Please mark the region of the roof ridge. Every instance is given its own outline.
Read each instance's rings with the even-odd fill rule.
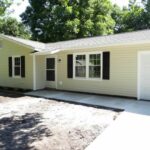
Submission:
[[[83,40],[95,38],[106,37],[112,36],[123,35],[135,33],[147,31],[150,31],[150,29],[146,29],[142,30],[139,30],[135,31],[125,32],[113,34],[105,35],[101,35],[90,37],[86,37],[75,39],[66,40],[62,41],[52,42],[46,43],[38,41],[27,39],[25,39],[21,37],[17,37],[3,34],[0,34],[0,35],[10,38],[14,38],[28,41],[32,42],[36,42],[42,44],[48,45],[52,44],[56,44],[66,42],[74,41]]]
[[[72,41],[83,40],[95,38],[106,37],[113,36],[122,35],[136,33],[146,31],[150,31],[150,29],[143,29],[145,30],[141,30],[126,32],[118,33],[114,34],[104,35],[99,35],[91,37],[86,37],[75,39],[66,40],[62,41],[53,42],[49,43],[45,43],[46,45],[50,44],[54,44],[59,43]]]

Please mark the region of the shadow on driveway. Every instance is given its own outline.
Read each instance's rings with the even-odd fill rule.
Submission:
[[[14,98],[19,98],[24,96],[24,94],[20,92],[8,91],[4,91],[0,90],[0,96]]]
[[[28,113],[22,116],[17,116],[7,117],[0,119],[0,149],[3,150],[25,150],[30,149],[35,150],[36,148],[30,145],[34,142],[37,141],[42,140],[43,137],[47,137],[52,136],[52,134],[50,130],[43,125],[40,125],[42,118],[40,114],[36,113]]]

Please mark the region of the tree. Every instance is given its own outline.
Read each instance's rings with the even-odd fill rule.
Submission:
[[[145,28],[144,21],[144,9],[140,6],[137,4],[136,0],[130,0],[129,3],[128,9],[126,9],[125,13],[124,11],[123,21],[124,21],[123,23],[125,24],[125,28],[122,30],[123,32],[127,31],[131,31],[140,30]]]
[[[6,10],[12,3],[12,1],[10,0],[0,0],[0,17],[4,16]]]
[[[112,11],[112,15],[111,13],[113,19],[114,19],[115,22],[114,33],[118,33],[122,32],[122,29],[124,29],[124,25],[123,20],[124,10],[122,10],[119,6],[115,4],[113,7]]]
[[[145,28],[149,29],[150,27],[150,0],[142,0],[144,8],[144,12],[143,16]]]
[[[112,16],[116,23],[115,30],[116,33],[126,32],[139,30],[144,29],[145,29],[145,25],[144,20],[145,17],[144,12],[144,8],[137,4],[136,1],[137,0],[130,0],[129,3],[128,7],[123,7],[122,11],[119,6],[114,6],[114,10],[113,11]]]
[[[30,33],[28,29],[21,23],[16,20],[17,19],[11,18],[6,18],[2,20],[0,26],[0,33],[8,35],[21,37],[27,39],[31,38],[30,37]]]
[[[24,38],[28,38],[26,39],[30,38],[30,33],[28,29],[21,23],[16,20],[16,19],[9,17],[8,16],[6,12],[7,10],[13,2],[12,0],[0,0],[0,33],[8,35],[16,36]]]
[[[53,1],[49,0],[29,0],[30,5],[26,10],[21,16],[22,20],[24,24],[29,26],[32,32],[32,38],[39,41],[46,42],[50,42],[64,40],[72,39],[77,38],[88,37],[97,35],[101,35],[112,34],[115,23],[111,16],[111,12],[112,8],[111,4],[109,0],[57,0]]]

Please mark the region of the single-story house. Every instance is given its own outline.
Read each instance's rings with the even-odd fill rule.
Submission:
[[[150,100],[150,30],[143,30],[141,31],[104,36],[100,36],[88,38],[51,43],[44,43],[8,36],[4,35],[0,35],[0,86],[19,88],[36,90],[46,88],[46,87],[56,89],[62,90],[93,93],[122,96],[131,97],[142,99]]]

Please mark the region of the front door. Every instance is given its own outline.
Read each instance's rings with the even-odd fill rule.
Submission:
[[[46,58],[46,87],[55,88],[56,88],[56,59],[54,58]]]
[[[139,99],[148,100],[150,100],[150,53],[145,52],[147,53],[141,53],[140,56],[139,63],[140,61],[139,68]]]

